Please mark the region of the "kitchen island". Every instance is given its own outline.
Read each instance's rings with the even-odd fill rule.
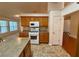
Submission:
[[[7,39],[4,41],[0,43],[0,57],[28,57],[33,56],[31,54],[31,50],[30,39],[28,38],[17,37],[16,39],[10,38],[12,39]]]

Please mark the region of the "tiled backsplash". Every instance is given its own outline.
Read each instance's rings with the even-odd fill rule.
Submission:
[[[48,32],[48,27],[40,27],[40,31],[44,31]]]
[[[39,27],[40,29],[40,31],[44,31],[48,32],[48,27]],[[29,32],[29,27],[23,27],[23,32]]]

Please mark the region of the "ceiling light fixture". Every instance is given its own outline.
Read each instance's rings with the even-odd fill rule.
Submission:
[[[20,17],[20,15],[14,15],[14,17]]]

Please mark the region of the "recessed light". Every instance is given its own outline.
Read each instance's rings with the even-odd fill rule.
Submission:
[[[14,17],[19,17],[21,15],[14,15]]]

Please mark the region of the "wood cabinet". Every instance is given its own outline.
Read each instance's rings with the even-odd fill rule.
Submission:
[[[21,17],[21,26],[28,27],[29,25],[30,17],[22,16]]]
[[[48,27],[48,17],[39,17],[40,26],[43,27]]]
[[[24,50],[23,50],[19,56],[20,57],[25,57]]]
[[[46,16],[41,16],[37,17],[29,17],[31,18],[30,21],[39,21],[40,25],[40,27],[48,27],[48,17]]]
[[[30,40],[23,50],[19,57],[31,57],[32,56],[31,47]]]
[[[30,57],[31,55],[31,45],[32,44],[28,43],[25,48],[24,50],[25,52],[25,57]]]
[[[20,32],[19,35],[19,37],[28,37],[28,35],[29,37],[28,32]]]
[[[29,22],[32,21],[38,21],[39,22],[41,27],[48,27],[48,16],[21,16],[21,26],[28,27],[29,26]]]
[[[77,40],[76,42],[77,39],[71,37],[66,33],[64,33],[63,39],[63,43],[62,47],[72,56],[74,56],[72,57],[76,56],[76,46]]]
[[[40,43],[48,43],[49,41],[48,42],[49,38],[49,33],[47,32],[40,32],[39,37],[40,37],[39,40],[40,38]]]

